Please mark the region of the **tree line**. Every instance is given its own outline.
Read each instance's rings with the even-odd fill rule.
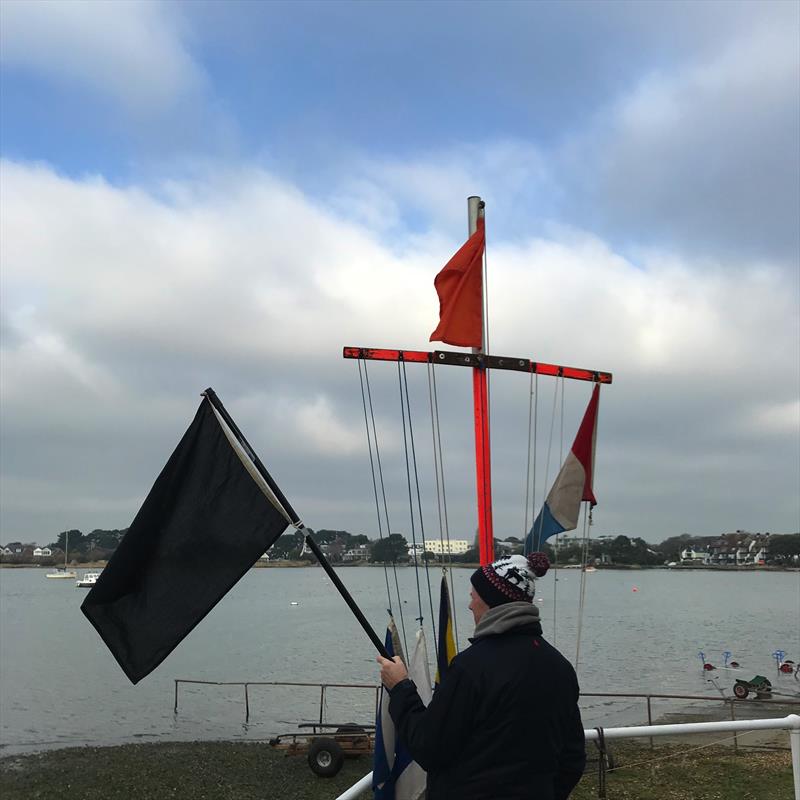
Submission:
[[[643,538],[620,535],[589,540],[586,545],[587,563],[606,563],[623,566],[656,566],[680,561],[680,552],[691,547],[702,549],[721,537],[699,537],[684,534],[667,538],[659,544],[648,543]],[[82,563],[108,560],[128,529],[96,529],[86,534],[77,529],[60,532],[48,546],[54,552],[51,557],[32,557],[33,545],[23,545],[24,555],[4,555],[2,560],[8,563],[34,563],[48,566],[62,561],[67,542],[69,562]],[[382,563],[409,561],[408,548],[409,542],[402,533],[394,533],[372,541],[366,534],[354,534],[345,530],[323,529],[307,529],[314,541],[321,546],[333,563],[345,562],[348,551],[364,553],[364,560]],[[800,533],[780,535],[774,534],[769,537],[768,563],[793,564],[800,558]],[[295,532],[283,534],[271,547],[268,554],[271,560],[315,560],[303,545],[303,537]],[[583,543],[572,538],[560,545],[557,554],[551,541],[545,544],[544,549],[552,563],[579,564],[583,562]],[[495,557],[511,552],[522,552],[523,541],[509,536],[503,543],[495,542]],[[447,556],[447,560],[457,563],[476,563],[479,559],[477,542],[463,554]],[[425,561],[437,562],[441,557],[427,550],[421,557]]]

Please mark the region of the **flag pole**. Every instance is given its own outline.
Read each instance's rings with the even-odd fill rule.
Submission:
[[[271,476],[212,388],[208,388],[202,393],[219,413],[242,446],[288,516],[292,524],[303,536],[310,549],[332,581],[350,609],[382,657],[391,658],[385,647],[323,553],[307,531],[304,524]]]
[[[350,594],[317,544],[309,533],[305,533],[305,541],[320,564],[334,584],[339,592],[381,656],[391,660],[390,655],[381,641]]]
[[[491,478],[491,453],[490,449],[487,371],[481,359],[479,365],[473,368],[473,398],[475,442],[476,478],[480,563],[485,566],[494,560]],[[468,201],[468,224],[470,237],[477,229],[478,219],[485,216],[485,202],[478,196],[469,196]],[[481,357],[485,354],[486,339],[485,298],[485,286],[482,280],[481,287],[482,342],[480,347],[472,348],[472,353]]]

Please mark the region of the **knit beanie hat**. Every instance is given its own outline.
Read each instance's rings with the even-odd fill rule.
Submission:
[[[512,602],[533,602],[535,595],[535,577],[541,577],[545,575],[550,565],[547,556],[541,552],[535,552],[527,556],[513,555],[502,557],[491,564],[478,568],[472,575],[470,581],[478,594],[490,608]]]

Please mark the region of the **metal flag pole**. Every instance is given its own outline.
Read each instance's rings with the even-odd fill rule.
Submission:
[[[491,478],[491,456],[489,426],[489,413],[487,379],[487,371],[483,362],[486,343],[486,321],[484,317],[485,299],[485,287],[482,280],[481,287],[482,342],[480,347],[472,348],[473,354],[477,356],[478,364],[473,367],[473,396],[475,443],[476,477],[480,564],[486,565],[492,562],[494,557]],[[477,196],[469,196],[468,201],[468,215],[469,235],[474,234],[477,229],[479,219],[483,220],[485,215],[485,203]]]

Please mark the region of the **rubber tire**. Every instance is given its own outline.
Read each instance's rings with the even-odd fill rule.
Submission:
[[[317,775],[321,777],[333,777],[341,770],[344,760],[342,749],[334,739],[326,737],[319,737],[312,740],[309,750],[307,759],[310,769]]]
[[[737,699],[743,700],[747,698],[749,691],[746,687],[740,684],[735,684],[733,688],[733,692]]]

